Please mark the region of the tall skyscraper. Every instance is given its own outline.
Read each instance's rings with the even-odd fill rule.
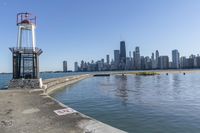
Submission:
[[[156,68],[159,68],[158,64],[159,52],[160,51],[156,50]]]
[[[137,70],[141,69],[141,63],[140,52],[139,47],[136,47],[135,50],[134,55],[135,53],[134,58],[134,68]]]
[[[130,57],[126,57],[126,61],[125,70],[131,70],[131,64],[132,66],[131,58]]]
[[[154,53],[152,53],[151,60],[152,69],[156,69],[157,67],[156,61],[155,58]]]
[[[139,69],[144,70],[145,68],[145,60],[144,56],[142,56],[140,57],[141,63],[141,68]]]
[[[63,72],[67,72],[67,61],[63,61]]]
[[[78,70],[78,62],[75,62],[74,65],[74,71],[77,72]]]
[[[121,41],[120,44],[120,62],[124,64],[126,64],[126,52],[125,41]]]
[[[102,57],[101,61],[103,65],[104,63],[104,59]]]
[[[159,51],[157,49],[156,51],[156,60],[158,60],[159,55]]]
[[[154,53],[152,53],[151,58],[151,60],[154,60]]]
[[[114,50],[114,59],[115,69],[118,69],[120,61],[120,51],[118,50]]]
[[[106,55],[106,63],[109,64],[110,64],[110,59],[109,55]]]
[[[180,68],[180,56],[178,50],[174,49],[176,50],[172,50],[172,68],[176,69]]]
[[[133,58],[131,56],[131,51],[129,51],[129,58]]]

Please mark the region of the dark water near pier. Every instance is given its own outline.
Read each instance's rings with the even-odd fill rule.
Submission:
[[[76,73],[78,72],[70,72],[68,73],[40,73],[40,76],[43,80],[53,78],[57,78],[62,77],[76,75],[85,74],[87,73],[81,72]],[[0,89],[5,88],[7,86],[8,86],[9,81],[12,79],[12,74],[8,73],[4,73],[6,74],[0,74]]]
[[[146,76],[135,76],[131,75],[125,77],[117,75],[109,77],[96,77],[83,80],[62,90],[56,92],[52,96],[60,101],[81,112],[96,119],[113,126],[129,132],[144,133],[200,133],[200,74],[168,74],[170,75]]]

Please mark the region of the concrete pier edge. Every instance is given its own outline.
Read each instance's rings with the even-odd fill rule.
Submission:
[[[45,80],[43,84],[43,89],[24,89],[0,90],[0,133],[13,133],[17,132],[22,133],[30,133],[28,132],[37,133],[41,133],[45,132],[52,133],[95,133],[123,133],[126,132],[116,128],[101,122],[83,114],[73,109],[76,112],[60,116],[55,113],[55,110],[71,108],[66,105],[60,102],[54,98],[49,95],[64,86],[68,85],[73,84],[81,80],[92,77],[94,75],[85,74],[87,75],[82,75],[74,76],[59,78]]]
[[[77,83],[78,82],[87,78],[89,78],[93,77],[93,74],[85,74],[83,75],[73,76],[60,78],[50,79],[50,80],[49,83],[46,79],[46,83],[43,83],[45,87],[44,88],[44,95],[46,95],[51,99],[54,101],[55,101],[61,106],[65,108],[68,108],[68,106],[64,104],[49,95],[51,94],[59,89],[63,89],[63,87],[73,84]],[[80,125],[82,129],[84,126],[86,132],[93,133],[93,132],[96,133],[96,132],[103,133],[107,130],[111,133],[121,133],[125,132],[121,130],[113,127],[104,123],[101,122],[95,119],[81,113],[77,111],[77,113],[78,113],[83,117],[91,119],[91,121],[89,123],[81,124]],[[50,82],[54,82],[54,84],[49,86],[47,84],[51,83]],[[111,129],[103,129],[103,128],[107,128],[109,127]],[[103,126],[101,130],[99,127]],[[96,125],[99,129],[94,128],[96,127]]]
[[[87,78],[93,77],[93,75],[89,74],[85,74],[81,75],[71,76],[59,78],[48,79],[43,81],[43,85],[44,93],[49,94],[50,94],[59,89],[61,89],[61,88],[66,86],[69,85],[76,83],[79,81],[80,81]]]

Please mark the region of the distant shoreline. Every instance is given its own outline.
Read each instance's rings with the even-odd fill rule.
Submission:
[[[108,73],[112,74],[119,73],[117,74],[122,73],[137,72],[157,72],[161,74],[166,73],[200,73],[200,69],[171,69],[161,70],[157,69],[159,70],[126,70],[122,71],[124,70],[114,71],[93,71],[89,72],[91,71],[81,72],[76,72],[68,71],[70,72],[55,71],[43,71],[39,73]],[[9,73],[5,72],[1,72],[0,74],[13,74],[9,72],[7,72]]]
[[[187,69],[183,70],[185,69],[182,69],[178,70],[156,70],[153,72],[157,72],[161,74],[165,74],[168,73],[173,74],[186,73],[200,73],[200,69]]]
[[[200,69],[181,69],[177,70],[173,69],[168,69],[166,70],[139,70],[125,71],[105,71],[93,72],[96,73],[102,73],[117,74],[135,74],[139,72],[153,72],[161,74],[182,74],[186,73],[184,74],[191,73],[200,73]]]

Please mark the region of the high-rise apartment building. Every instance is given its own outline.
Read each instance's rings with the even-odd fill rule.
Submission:
[[[159,55],[159,51],[157,49],[156,51],[156,59],[158,59]]]
[[[156,68],[159,68],[158,64],[159,52],[160,51],[156,50]]]
[[[152,53],[151,60],[151,67],[152,69],[156,69],[157,67],[156,61],[155,58],[154,53]]]
[[[118,50],[114,50],[114,59],[115,69],[118,69],[120,61],[120,51]]]
[[[158,59],[158,68],[161,69],[168,69],[169,67],[169,57],[167,56],[159,56]]]
[[[109,64],[110,64],[110,59],[109,55],[106,55],[106,63]]]
[[[74,65],[74,70],[75,72],[79,71],[78,64],[78,62],[75,62]]]
[[[151,60],[154,60],[154,53],[152,53],[151,58]]]
[[[145,68],[145,57],[143,56],[140,57],[141,62],[141,66],[140,70],[144,70]]]
[[[186,58],[187,57],[184,56],[180,57],[180,68],[184,69],[185,67],[186,69]]]
[[[125,41],[120,41],[120,59],[124,64],[126,61],[126,50]]]
[[[141,69],[141,63],[140,52],[139,47],[137,47],[135,48],[134,57],[134,68],[137,70]]]
[[[131,58],[130,57],[126,57],[126,63],[125,70],[131,70],[131,64],[132,66]]]
[[[172,50],[172,68],[176,69],[180,68],[180,56],[178,50],[174,49],[176,50]]]
[[[120,41],[120,60],[119,69],[124,70],[125,69],[126,61],[126,50],[125,41]]]
[[[131,51],[129,51],[129,58],[133,58],[131,56]]]
[[[63,61],[63,72],[67,72],[67,61]]]
[[[151,69],[152,69],[152,63],[150,58],[148,57],[150,56],[146,56],[144,59],[144,69],[148,70]]]

